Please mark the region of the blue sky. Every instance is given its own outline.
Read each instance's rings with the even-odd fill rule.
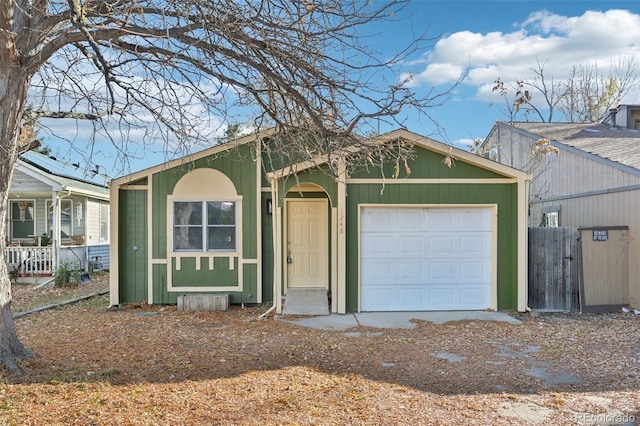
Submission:
[[[545,62],[545,72],[557,79],[563,79],[574,65],[589,62],[597,64],[602,71],[608,69],[613,58],[634,57],[640,62],[640,1],[464,1],[414,1],[398,20],[402,25],[388,21],[383,27],[393,27],[396,31],[386,30],[381,47],[390,53],[397,44],[411,35],[409,29],[429,25],[431,34],[442,33],[441,39],[405,66],[415,78],[414,89],[419,92],[434,87],[445,87],[453,81],[463,67],[469,67],[468,77],[456,88],[453,97],[442,107],[434,108],[431,114],[446,133],[440,135],[431,123],[408,120],[407,127],[411,130],[460,147],[466,147],[473,139],[485,137],[496,120],[507,120],[504,109],[504,99],[491,91],[495,79],[499,77],[506,82],[534,78],[531,68],[537,67],[537,61]],[[623,101],[627,103],[640,103],[640,90],[634,90]],[[537,102],[535,92],[532,101]]]
[[[615,57],[636,57],[640,62],[640,1],[424,1],[416,0],[399,14],[384,22],[378,22],[365,30],[377,36],[370,38],[370,44],[383,55],[391,56],[401,47],[410,42],[414,35],[427,29],[428,36],[442,35],[406,60],[401,71],[412,76],[411,84],[418,93],[449,87],[464,67],[468,68],[468,76],[455,90],[446,105],[429,110],[429,115],[439,123],[441,131],[430,121],[407,115],[405,128],[458,147],[464,147],[476,138],[484,138],[496,120],[505,120],[504,100],[491,91],[493,81],[499,77],[506,82],[533,78],[531,71],[539,61],[545,62],[545,71],[559,79],[565,78],[573,65],[589,62],[598,64],[601,70],[606,69]],[[72,149],[66,144],[43,136],[58,158],[81,161],[88,148],[78,144]],[[60,133],[74,134],[74,140],[88,140],[89,125],[59,122],[46,123],[56,127]],[[99,147],[90,159],[114,177],[121,164],[113,164],[115,156]],[[155,154],[131,161],[131,172],[160,163],[163,157]],[[640,89],[631,93],[623,102],[640,104]],[[136,147],[137,157],[143,157],[141,149]]]

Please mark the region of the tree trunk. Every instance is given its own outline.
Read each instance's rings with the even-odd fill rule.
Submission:
[[[18,66],[6,49],[3,45],[0,49],[0,254],[1,258],[0,263],[0,365],[5,366],[12,374],[21,372],[14,361],[32,356],[32,352],[23,346],[16,335],[11,309],[11,284],[6,261],[8,200],[14,166],[18,156],[22,113],[25,105],[26,97],[26,90],[30,82],[30,78],[25,71]],[[9,62],[13,66],[5,66]]]

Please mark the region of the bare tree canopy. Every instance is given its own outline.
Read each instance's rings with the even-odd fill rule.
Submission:
[[[531,69],[534,78],[519,80],[509,86],[498,77],[494,82],[493,90],[503,96],[505,103],[505,115],[511,121],[516,121],[518,113],[522,113],[527,121],[539,121],[544,122],[563,121],[577,123],[593,123],[602,121],[608,114],[609,109],[616,107],[629,92],[640,87],[640,63],[636,57],[620,57],[611,60],[609,67],[602,67],[593,61],[575,65],[560,76],[555,76],[546,69],[547,61],[538,61],[536,67]]]
[[[213,139],[238,122],[240,114],[250,110],[248,128],[275,127],[281,137],[272,139],[278,148],[298,160],[320,155],[343,156],[361,139],[355,135],[375,128],[378,121],[403,125],[398,114],[411,108],[428,116],[428,109],[445,101],[447,93],[428,93],[418,96],[396,76],[404,58],[432,41],[420,33],[409,46],[399,46],[395,57],[379,59],[362,32],[367,24],[392,17],[402,9],[404,1],[377,2],[354,0],[22,0],[6,0],[0,7],[0,144],[3,153],[0,162],[0,218],[5,224],[9,185],[20,148],[20,128],[39,117],[87,120],[120,151],[119,163],[126,164],[127,144],[134,132],[147,144],[163,143],[166,151],[179,155],[194,146],[210,145]],[[30,355],[15,336],[10,309],[10,285],[5,263],[0,261],[0,362],[15,372],[14,358]],[[0,249],[6,246],[6,228],[0,227]]]
[[[207,145],[242,113],[248,119],[242,124],[252,129],[275,126],[283,130],[313,131],[323,140],[329,138],[351,144],[354,131],[366,132],[378,120],[394,121],[403,109],[413,108],[422,111],[439,103],[443,94],[428,93],[419,98],[397,79],[397,69],[405,58],[430,40],[419,34],[409,46],[399,46],[396,57],[380,59],[366,43],[362,27],[372,22],[393,17],[402,10],[403,2],[329,1],[226,0],[147,1],[85,1],[49,0],[35,3],[17,2],[16,17],[24,19],[24,28],[35,29],[17,33],[16,44],[23,55],[27,72],[34,75],[30,91],[35,113],[42,117],[68,117],[98,120],[121,153],[126,158],[127,130],[145,134],[147,143],[165,142],[167,152],[185,153],[189,147]],[[317,152],[299,146],[301,152]],[[114,132],[116,124],[122,132]]]

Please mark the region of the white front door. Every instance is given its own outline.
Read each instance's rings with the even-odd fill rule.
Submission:
[[[314,200],[287,200],[287,233],[286,238],[287,286],[298,288],[328,288],[328,205],[326,199],[316,199]]]

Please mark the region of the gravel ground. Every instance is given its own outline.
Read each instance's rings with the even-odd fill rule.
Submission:
[[[233,307],[228,312],[181,312],[172,307],[133,305],[114,310],[107,309],[108,297],[100,297],[16,319],[19,339],[36,353],[36,358],[21,363],[23,377],[0,376],[0,424],[167,424],[317,425],[372,424],[635,424],[640,417],[640,317],[630,314],[518,316],[520,325],[482,321],[461,321],[438,325],[418,321],[414,330],[357,328],[341,331],[317,330],[268,318],[257,320],[269,306]],[[13,304],[22,305],[18,293]]]

